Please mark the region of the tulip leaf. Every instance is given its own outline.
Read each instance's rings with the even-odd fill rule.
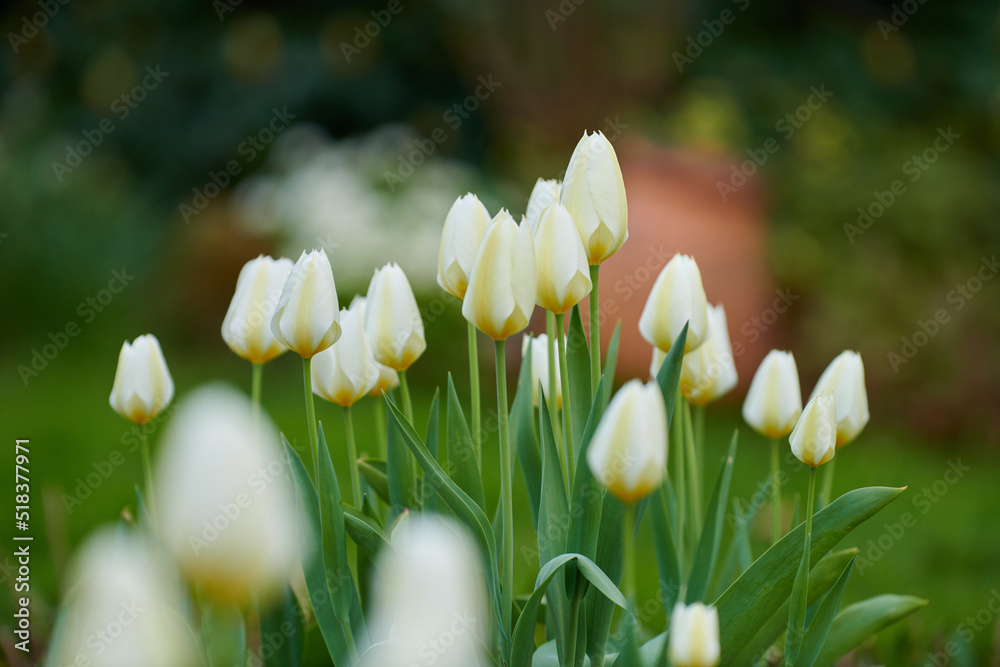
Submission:
[[[573,455],[577,456],[581,448],[582,439],[590,412],[590,407],[593,401],[591,378],[590,354],[581,316],[579,305],[573,307],[565,340],[567,363],[568,383],[571,405],[570,415],[574,438]]]
[[[725,460],[708,507],[698,546],[695,555],[691,572],[688,579],[688,587],[685,601],[689,603],[697,601],[709,602],[707,597],[718,557],[724,524],[729,492],[737,446],[738,431],[734,431],[727,456]]]
[[[208,660],[208,667],[227,667],[244,664],[246,649],[246,630],[244,620],[238,606],[207,602],[201,606],[201,634]]]
[[[674,410],[685,348],[688,329],[687,322],[678,335],[670,349],[666,354],[656,375],[656,380],[661,390],[667,412],[668,425],[673,426]]]
[[[439,438],[440,416],[440,389],[436,388],[431,404],[425,438],[425,443],[429,452],[435,459],[439,459],[439,446],[438,442]],[[436,494],[432,494],[424,500],[425,509],[432,512],[436,511],[436,504],[437,498]]]
[[[596,562],[611,578],[615,582],[620,582],[624,571],[623,535],[622,535],[625,507],[613,493],[605,493],[602,503],[600,532],[597,544]],[[609,599],[590,590],[587,595],[588,647],[591,653],[591,660],[595,663],[599,661],[599,657],[606,649],[606,645],[613,618],[614,608]]]
[[[410,462],[405,443],[396,422],[391,415],[387,415],[386,440],[386,451],[387,455],[386,466],[390,507],[387,523],[391,523],[397,517],[408,507],[419,508],[419,500],[413,492],[413,480]],[[385,394],[391,399],[391,394]]]
[[[832,664],[873,634],[917,611],[927,605],[929,601],[911,596],[889,595],[880,595],[851,605],[842,610],[835,618],[824,646],[815,663],[824,665]]]
[[[450,373],[448,373],[448,400],[446,426],[447,430],[446,446],[447,458],[447,469],[451,479],[485,512],[485,495],[478,463],[471,435]]]
[[[346,530],[359,549],[369,560],[374,561],[383,549],[391,548],[388,539],[374,519],[367,516],[359,510],[346,503],[342,503],[342,509],[344,513]]]
[[[387,472],[387,462],[383,459],[378,459],[360,458],[358,461],[359,472],[366,482],[378,497],[388,504],[391,503],[389,491]]]
[[[665,610],[669,613],[672,609],[678,598],[682,582],[679,560],[674,537],[676,533],[667,504],[667,486],[670,482],[666,480],[664,485],[650,496],[649,506],[653,530],[654,545],[659,575],[659,582]]]
[[[856,553],[844,569],[833,587],[823,601],[814,615],[802,640],[798,658],[795,663],[796,667],[813,667],[825,643],[838,611],[842,597],[856,557]]]
[[[261,610],[260,620],[262,643],[266,642],[270,650],[266,650],[262,645],[260,652],[266,667],[299,667],[301,663],[302,647],[304,635],[304,628],[302,624],[303,615],[293,591],[287,585],[283,591],[283,595],[267,608]]]
[[[533,524],[537,530],[539,509],[541,494],[542,464],[539,443],[534,424],[534,402],[531,371],[531,345],[522,360],[510,416],[510,432],[514,440],[514,446],[527,489]]]
[[[609,403],[613,386],[617,363],[620,342],[621,320],[616,323],[615,328],[609,343],[602,372],[603,376],[608,378],[604,385],[603,398],[605,408]]]
[[[603,393],[603,384],[607,380],[602,378],[597,394],[591,405],[589,417],[583,433],[580,450],[576,458],[575,476],[571,491],[570,513],[571,517],[570,527],[567,539],[567,550],[580,553],[590,557],[595,556],[598,536],[601,524],[601,508],[605,491],[603,486],[594,477],[586,460],[587,449],[604,411],[603,401],[599,398]]]
[[[730,664],[734,654],[753,637],[788,597],[802,556],[805,526],[800,524],[758,558],[727,590],[716,603],[719,613],[723,664]],[[904,488],[868,487],[848,492],[815,515],[809,562],[816,562],[855,527],[872,516],[901,494]]]

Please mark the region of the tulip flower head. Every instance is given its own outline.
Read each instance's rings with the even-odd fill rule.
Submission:
[[[375,364],[378,374],[373,386],[369,391],[368,395],[380,399],[384,391],[398,387],[400,383],[398,373],[393,369],[380,363],[376,359]],[[362,322],[366,320],[366,308],[367,302],[364,296],[357,295],[351,300],[350,309],[357,311]]]
[[[719,398],[734,388],[738,381],[734,357],[729,337],[725,312],[723,306],[708,306],[708,336],[704,343],[696,349],[684,355],[680,379],[681,392],[693,405],[704,405]]]
[[[661,391],[655,381],[644,385],[637,379],[626,383],[611,400],[594,434],[587,451],[587,462],[596,479],[624,502],[634,502],[654,491],[661,485],[666,476],[667,454],[667,417]]]
[[[486,208],[474,194],[469,193],[456,200],[447,214],[442,233],[438,264],[437,283],[448,292],[463,300],[468,287],[468,282],[480,243],[491,218]]]
[[[551,205],[560,201],[561,187],[561,180],[547,180],[539,178],[530,194],[525,213],[525,221],[535,235],[543,211]]]
[[[835,456],[837,435],[836,407],[834,394],[824,393],[812,398],[807,404],[789,437],[792,451],[799,460],[815,468],[825,463]]]
[[[287,347],[304,358],[310,358],[319,352],[328,348],[340,337],[339,306],[334,278],[328,257],[323,249],[302,253],[291,271],[280,296],[278,304],[271,321],[271,328],[275,338]]]
[[[170,403],[174,392],[174,385],[159,343],[155,335],[147,334],[136,338],[131,344],[126,341],[121,348],[113,387],[109,400],[111,407],[120,415],[138,424],[143,424],[153,418]]]
[[[660,350],[668,351],[687,322],[688,328],[685,344],[685,354],[700,346],[708,336],[707,300],[697,264],[691,256],[676,254],[662,270],[652,288],[640,318],[639,329],[644,338]]]
[[[495,340],[503,340],[526,327],[535,305],[536,295],[536,280],[533,237],[527,225],[518,225],[506,210],[501,210],[490,223],[477,254],[462,310],[465,319]]]
[[[370,283],[366,298],[364,327],[373,353],[377,361],[397,371],[405,371],[426,349],[422,318],[409,282],[403,270],[395,263],[390,263],[376,270]]]
[[[235,391],[218,385],[199,388],[178,408],[164,436],[155,474],[159,525],[163,542],[187,578],[209,597],[228,602],[244,602],[277,590],[298,558],[299,522],[277,430],[265,415],[255,415],[249,400]]]
[[[837,410],[837,447],[853,441],[861,432],[869,421],[869,412],[863,364],[860,354],[852,351],[844,351],[833,360],[820,377],[810,399],[822,393],[833,393]]]
[[[370,392],[374,387],[380,375],[363,326],[361,309],[352,305],[352,309],[342,309],[340,316],[342,335],[334,345],[311,358],[312,389],[315,394],[329,401],[345,407],[352,405]]]
[[[590,293],[592,286],[586,254],[575,224],[567,209],[562,204],[556,203],[542,210],[534,238],[534,251],[536,271],[536,303],[556,314],[565,313]]]
[[[585,132],[572,154],[560,192],[561,202],[569,211],[578,228],[590,265],[599,265],[616,253],[628,238],[626,196],[623,178],[616,154],[610,141],[599,131],[589,135]]]
[[[253,363],[265,363],[288,350],[274,334],[271,328],[271,320],[277,307],[281,294],[294,265],[289,258],[274,259],[262,255],[244,264],[238,277],[235,292],[222,325],[222,338],[234,353]]]
[[[538,387],[540,383],[545,400],[550,403],[553,399],[549,385],[548,360],[548,338],[546,334],[539,334],[536,338],[526,334],[522,339],[522,357],[527,355],[530,346],[531,356],[531,378],[535,407],[539,405]],[[555,365],[555,378],[556,382],[555,393],[556,407],[561,410],[562,406],[561,378],[559,365]]]
[[[718,613],[716,608],[697,602],[690,605],[676,604],[671,616],[669,634],[669,657],[673,667],[714,667],[719,664],[721,649],[720,645]]]
[[[782,437],[790,433],[802,411],[802,400],[796,363],[791,352],[772,350],[766,356],[758,368],[753,378],[742,409],[742,414],[745,421],[759,433],[772,438]]]

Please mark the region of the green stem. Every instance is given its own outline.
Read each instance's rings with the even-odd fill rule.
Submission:
[[[252,363],[251,397],[254,414],[260,414],[261,398],[262,376],[263,364],[257,363]]]
[[[498,401],[500,465],[502,506],[503,546],[501,593],[501,622],[505,636],[510,637],[511,631],[513,600],[513,510],[512,477],[509,436],[505,353],[505,340],[496,340],[495,345],[496,374]]]
[[[303,358],[303,372],[307,419],[315,481],[318,485],[319,476],[318,472],[319,466],[318,441],[318,434],[314,396],[312,391],[311,382],[311,366],[309,358]]]
[[[482,457],[481,450],[481,408],[477,335],[477,329],[471,322],[467,322],[469,362],[471,408],[472,438],[476,455],[477,465],[481,466]]]
[[[152,526],[155,533],[156,521],[156,516],[154,494],[152,471],[149,450],[148,435],[144,427],[140,425],[139,433],[141,456],[144,477],[146,490],[146,503]]]
[[[348,650],[352,665],[356,664],[358,659],[357,650],[352,630],[348,619],[340,618],[342,619],[338,619],[341,626],[343,635],[346,641]]]
[[[578,632],[580,610],[580,606],[583,598],[577,590],[573,596],[571,603],[568,633],[566,663],[567,667],[577,667],[577,654]],[[583,653],[579,656],[581,664],[582,663]]]
[[[623,517],[624,563],[624,574],[623,583],[625,596],[629,603],[629,608],[634,609],[636,597],[636,573],[635,550],[635,506],[631,503],[627,503]]]
[[[704,464],[705,434],[705,405],[695,405],[693,409],[693,416],[694,418],[693,427],[697,459],[697,468],[700,474],[699,481],[703,495],[707,490],[704,483],[706,470]]]
[[[829,503],[831,497],[835,470],[834,466],[836,458],[829,460],[825,465],[824,476],[820,494],[819,509],[826,507]]]
[[[808,593],[808,579],[810,567],[812,530],[813,524],[813,507],[815,502],[816,468],[810,466],[810,473],[807,499],[806,526],[804,541],[804,551],[793,589],[793,599],[790,599],[790,612],[788,628],[786,633],[785,662],[786,667],[794,665],[798,657],[801,640],[804,630]]]
[[[405,369],[397,372],[398,374],[404,415],[412,427],[413,424],[413,412],[411,399],[406,372]]]
[[[567,452],[571,450],[571,444],[564,442],[559,413],[561,407],[556,397],[561,394],[561,385],[557,386],[557,374],[556,370],[558,365],[555,318],[555,314],[551,311],[546,311],[547,347],[547,365],[549,394],[546,398],[550,421],[556,446],[563,478],[569,492],[569,479],[567,463],[568,456]]]
[[[697,532],[701,522],[700,472],[696,452],[695,437],[693,432],[692,415],[690,404],[686,398],[683,400],[684,410],[684,438],[687,449],[685,456],[688,465],[690,506],[691,520],[689,527],[691,534],[690,544],[692,547],[698,543],[698,537]]]
[[[590,276],[592,283],[592,288],[588,300],[590,327],[590,338],[592,395],[596,395],[601,376],[601,355],[599,317],[599,271],[600,265],[590,265]]]
[[[355,435],[353,424],[351,406],[347,405],[343,409],[349,460],[354,504],[356,508],[362,509],[362,500],[360,476],[358,466],[358,459]]]
[[[781,494],[780,463],[779,440],[772,437],[771,442],[772,507],[773,509],[773,534],[772,543],[776,543],[781,537],[782,530],[781,511]]]
[[[384,458],[387,450],[386,417],[386,409],[382,396],[375,397],[375,414],[377,441],[379,449],[376,453],[375,458]]]
[[[561,387],[563,404],[562,416],[567,450],[568,468],[567,480],[570,488],[573,488],[573,481],[575,477],[576,455],[577,454],[572,425],[571,397],[569,387],[565,332],[564,331],[564,314],[559,314],[555,316]]]
[[[684,400],[679,391],[675,395],[675,405],[673,413],[673,419],[675,423],[671,425],[671,435],[676,446],[672,449],[676,452],[675,485],[675,490],[677,497],[677,509],[676,544],[680,568],[683,575],[686,559],[686,542],[685,528],[686,520],[685,446],[683,440],[685,432],[684,427],[684,413],[683,404]]]

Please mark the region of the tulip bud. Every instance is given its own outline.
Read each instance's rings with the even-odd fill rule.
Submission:
[[[811,399],[822,393],[830,393],[834,395],[837,412],[837,447],[856,439],[869,421],[869,411],[862,358],[858,352],[844,351],[834,359],[824,371],[810,397]]]
[[[656,383],[643,384],[637,379],[626,383],[611,400],[593,436],[587,451],[587,462],[595,478],[625,503],[637,501],[657,489],[665,479],[667,459],[667,417],[661,391]]]
[[[835,456],[837,436],[836,407],[834,396],[830,394],[820,394],[810,400],[807,404],[790,435],[789,439],[792,451],[799,460],[815,468],[825,463]]]
[[[534,236],[536,233],[542,212],[552,204],[559,203],[561,191],[561,180],[546,180],[539,178],[530,194],[525,213],[525,219]]]
[[[561,201],[569,211],[579,230],[590,265],[598,265],[616,253],[628,237],[626,196],[622,174],[614,148],[601,131],[589,135],[585,132],[572,154],[561,189]]]
[[[404,271],[395,263],[390,263],[376,270],[369,286],[366,299],[364,327],[373,353],[377,361],[397,371],[405,371],[426,349],[422,319],[412,290]]]
[[[163,439],[155,477],[156,503],[162,540],[187,578],[205,594],[222,601],[243,602],[276,590],[285,580],[287,571],[297,562],[300,527],[277,430],[265,415],[255,414],[249,400],[233,390],[217,385],[195,390],[177,410]]]
[[[125,342],[120,352],[113,388],[109,400],[111,407],[120,415],[138,424],[144,424],[155,416],[170,403],[174,392],[174,385],[157,338],[151,334],[136,337],[132,344]]]
[[[677,603],[671,616],[669,632],[669,657],[673,667],[715,667],[720,661],[720,646],[718,612],[716,608],[697,602],[687,606],[682,603]]]
[[[495,340],[503,340],[526,327],[535,304],[536,286],[534,247],[530,229],[527,225],[518,225],[506,210],[501,210],[490,223],[477,254],[462,311],[464,318]]]
[[[182,616],[186,607],[176,576],[137,534],[104,527],[87,540],[75,562],[70,576],[67,596],[56,624],[48,654],[47,665],[88,665],[96,667],[130,667],[136,665],[152,667],[193,667],[201,664],[191,630]]]
[[[480,243],[491,218],[486,208],[474,194],[469,193],[457,199],[447,214],[442,233],[438,265],[437,283],[448,292],[463,300],[468,287],[468,282]]]
[[[536,276],[536,303],[558,315],[564,313],[578,303],[591,291],[592,287],[586,255],[574,222],[566,208],[557,202],[543,210],[534,236],[534,245]]]
[[[340,337],[339,306],[333,274],[325,249],[318,249],[301,255],[295,264],[281,293],[277,307],[271,321],[271,328],[274,335],[284,345],[304,358],[309,358],[332,345]]]
[[[239,274],[234,295],[222,325],[222,338],[234,353],[253,363],[265,363],[285,352],[287,348],[274,336],[270,324],[285,284],[294,264],[289,258],[276,259],[262,255],[244,264]]]
[[[676,254],[662,270],[652,288],[640,318],[639,329],[644,338],[656,347],[668,351],[687,322],[688,328],[685,345],[686,353],[698,348],[708,336],[707,300],[698,267],[694,259],[686,255]]]
[[[379,378],[379,372],[364,330],[360,308],[342,309],[340,316],[342,335],[334,345],[311,358],[312,389],[314,393],[328,401],[347,407],[352,405],[371,391]]]
[[[753,378],[742,409],[742,415],[747,423],[761,434],[773,438],[781,437],[790,433],[802,411],[801,395],[796,364],[791,352],[772,350],[762,361]]]
[[[531,355],[531,378],[535,407],[539,405],[538,387],[540,383],[546,400],[551,404],[552,398],[549,385],[548,360],[548,338],[546,334],[540,334],[536,337],[525,335],[522,339],[522,357],[526,356],[530,345]],[[557,363],[555,369],[555,378],[556,382],[555,393],[556,407],[562,409],[561,374]]]
[[[399,376],[395,370],[379,363],[376,359],[375,364],[378,374],[374,385],[367,395],[381,398],[384,391],[397,387],[399,384]],[[350,309],[357,311],[363,324],[366,318],[366,298],[357,294],[353,299],[350,305]]]
[[[708,337],[702,345],[684,356],[680,379],[681,392],[694,405],[704,405],[719,398],[735,387],[738,380],[733,353],[728,332],[725,312],[723,306],[708,306]]]
[[[488,663],[480,648],[487,640],[490,623],[485,602],[484,580],[478,549],[464,527],[451,520],[429,514],[413,516],[392,530],[391,547],[380,554],[372,594],[372,610],[369,620],[369,634],[376,643],[366,653],[362,663],[373,665],[413,665],[419,655],[437,667],[466,667]]]

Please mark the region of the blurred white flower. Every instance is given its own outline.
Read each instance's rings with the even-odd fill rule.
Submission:
[[[540,383],[546,401],[551,403],[552,399],[550,392],[548,366],[548,338],[546,334],[540,334],[534,337],[526,334],[522,339],[522,357],[526,356],[530,345],[531,355],[531,379],[535,406],[539,405],[538,387]],[[562,398],[560,369],[557,362],[555,369],[555,379],[556,383],[555,392],[556,408],[562,409]]]
[[[174,385],[161,348],[157,339],[152,333],[138,337],[130,344],[126,341],[121,348],[113,387],[109,400],[110,405],[118,414],[141,425],[153,418],[171,402],[174,392]]]
[[[697,405],[704,405],[723,396],[737,385],[738,380],[733,353],[728,332],[726,316],[722,304],[715,306],[708,305],[708,336],[704,343],[696,349],[684,355],[680,379],[681,390],[691,403]]]
[[[673,667],[714,667],[719,663],[721,650],[720,646],[718,612],[716,608],[697,602],[690,605],[676,604],[671,616],[669,632],[669,656]]]

